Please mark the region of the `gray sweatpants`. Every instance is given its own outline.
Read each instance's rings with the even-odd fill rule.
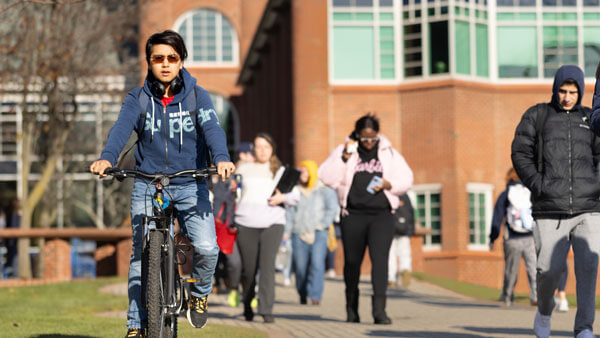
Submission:
[[[566,258],[571,244],[574,252],[574,266],[576,281],[577,302],[578,306],[574,326],[575,335],[584,330],[592,332],[595,312],[595,300],[596,282],[600,250],[600,212],[582,214],[574,217],[558,219],[550,219],[544,218],[536,219],[536,226],[534,230],[534,236],[537,255],[537,274],[538,308],[539,312],[544,315],[551,315],[554,305],[553,295],[558,285],[561,274],[566,269]]]
[[[524,258],[530,289],[530,301],[537,301],[536,280],[536,253],[533,235],[508,239],[504,241],[504,248],[505,266],[504,279],[505,283],[503,293],[507,299],[512,301],[514,298],[514,290],[519,272],[519,267],[522,256]]]

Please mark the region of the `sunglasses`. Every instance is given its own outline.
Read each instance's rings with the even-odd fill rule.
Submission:
[[[166,58],[169,63],[173,64],[179,62],[180,58],[177,54],[172,54],[170,55],[153,55],[149,58],[153,64],[162,64]]]
[[[360,140],[362,142],[375,142],[379,140],[379,137],[361,137]]]

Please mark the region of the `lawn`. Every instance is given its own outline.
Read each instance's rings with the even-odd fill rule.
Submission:
[[[444,278],[422,273],[414,272],[413,275],[416,278],[439,286],[463,295],[486,301],[497,301],[501,293],[500,289],[491,288]],[[515,302],[529,304],[529,295],[522,293],[515,293]],[[567,295],[570,307],[575,308],[577,304],[576,297],[573,295]],[[600,310],[600,297],[596,297],[596,308]]]
[[[111,311],[125,311],[127,306],[127,297],[109,295],[98,292],[98,288],[104,285],[123,281],[123,279],[108,278],[94,280],[78,281],[48,285],[11,288],[0,288],[0,337],[13,337],[46,338],[54,337],[63,338],[120,337],[126,336],[125,319],[98,317],[96,313]],[[211,325],[209,319],[209,324],[201,330],[202,336],[213,337],[267,337],[265,332],[257,330],[217,325]],[[193,337],[198,336],[198,330],[191,327],[186,323],[180,322],[179,337]]]

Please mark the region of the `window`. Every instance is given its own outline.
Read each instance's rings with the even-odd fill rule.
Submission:
[[[430,54],[430,73],[432,74],[449,73],[449,44],[448,25],[448,21],[441,21],[439,22],[433,22],[429,23],[429,38],[430,42],[429,46]]]
[[[431,233],[424,237],[424,245],[426,249],[440,249],[442,241],[441,205],[441,184],[427,184],[425,185],[415,185],[413,188],[416,198],[415,213],[416,221],[423,228],[431,229]]]
[[[576,4],[577,0],[543,0],[543,6],[576,6]]]
[[[499,26],[497,30],[498,66],[498,75],[502,78],[509,78],[520,77],[529,78],[538,76],[537,61],[537,35],[535,26],[528,27],[522,26]]]
[[[555,74],[559,67],[565,64],[578,64],[577,37],[577,27],[571,26],[544,26],[543,31],[544,76],[551,79]]]
[[[469,214],[469,249],[486,249],[489,241],[489,236],[492,212],[492,196],[493,186],[489,184],[469,183],[467,186]]]
[[[471,52],[470,45],[471,40],[470,37],[470,27],[469,22],[456,20],[455,22],[456,60],[456,71],[457,73],[469,75],[471,72],[471,63],[470,56]]]
[[[489,66],[488,43],[488,29],[487,25],[483,24],[475,24],[476,44],[476,76],[487,77],[489,76]]]
[[[421,24],[413,24],[409,25],[404,25],[404,69],[406,77],[418,76],[422,76],[422,45]]]
[[[188,56],[189,62],[193,65],[227,65],[236,66],[238,63],[238,44],[237,35],[231,24],[227,18],[217,11],[206,9],[188,11],[180,17],[176,22],[174,29],[181,34],[185,41],[188,51]]]
[[[332,62],[333,80],[392,80],[396,78],[396,52],[393,1],[353,0],[332,0],[332,8],[330,20],[332,24]]]
[[[536,0],[498,0],[497,2],[497,6],[499,7],[514,6],[535,6],[536,4]]]
[[[584,27],[583,33],[583,37],[584,67],[585,77],[595,77],[596,68],[600,59],[600,26],[595,27]]]

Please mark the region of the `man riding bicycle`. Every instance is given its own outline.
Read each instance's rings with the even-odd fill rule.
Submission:
[[[196,80],[183,66],[187,51],[182,37],[175,32],[168,30],[151,36],[146,43],[146,60],[148,64],[148,72],[143,86],[131,90],[126,96],[117,120],[109,133],[106,145],[99,159],[91,165],[90,171],[106,178],[104,171],[117,163],[121,151],[127,142],[132,131],[137,131],[138,141],[135,151],[136,170],[148,173],[172,173],[187,169],[201,169],[206,167],[209,152],[221,178],[227,179],[235,168],[228,155],[225,133],[220,126],[209,94],[196,84]],[[187,312],[187,317],[191,325],[197,328],[205,327],[207,320],[207,297],[212,289],[212,278],[216,266],[219,250],[216,240],[213,216],[205,182],[198,182],[191,178],[174,178],[167,188],[172,196],[172,202],[177,210],[178,222],[194,247],[192,279],[197,280],[190,285],[191,296]],[[128,290],[129,306],[127,317],[128,337],[145,337],[145,330],[147,314],[141,302],[142,219],[146,214],[146,196],[154,194],[154,187],[149,188],[142,179],[136,179],[132,192],[131,209],[131,220],[133,231],[133,251],[130,262]]]

